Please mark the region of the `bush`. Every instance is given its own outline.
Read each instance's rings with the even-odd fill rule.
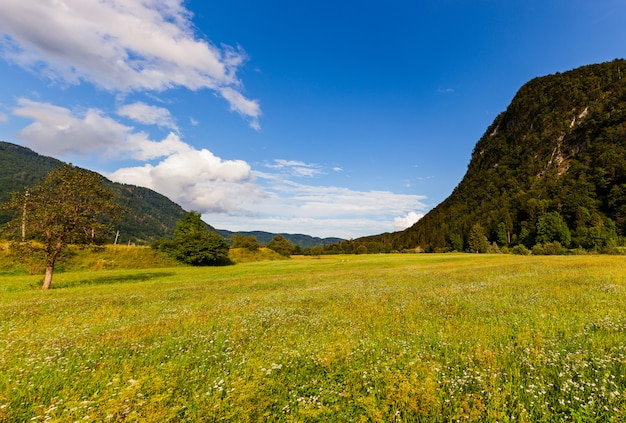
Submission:
[[[178,222],[174,231],[174,241],[156,241],[151,245],[155,250],[165,252],[178,261],[194,266],[221,265],[231,263],[228,257],[229,247],[225,240],[218,234],[209,230],[198,212],[192,211],[188,213]]]
[[[557,241],[546,243],[543,244],[539,243],[532,247],[532,255],[560,255],[563,251],[563,246]]]
[[[256,237],[252,235],[235,234],[232,238],[232,248],[245,248],[251,251],[257,251],[260,247],[260,246]]]
[[[511,253],[519,255],[529,255],[532,253],[531,252],[527,247],[522,244],[520,244],[511,248]]]
[[[355,254],[367,254],[368,252],[368,250],[366,246],[365,245],[361,245],[356,249]]]
[[[544,254],[547,255],[557,255],[561,254],[563,249],[561,244],[557,241],[556,241],[544,244]]]
[[[268,243],[267,247],[272,250],[285,257],[289,257],[293,254],[295,249],[293,244],[286,239],[282,235],[278,234]]]
[[[173,256],[179,261],[194,266],[203,266],[227,263],[229,248],[225,242],[218,234],[208,231],[192,233],[181,239],[174,241]]]

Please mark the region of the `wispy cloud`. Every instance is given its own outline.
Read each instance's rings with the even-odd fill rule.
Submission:
[[[320,165],[313,164],[300,161],[279,159],[275,159],[272,163],[266,163],[264,167],[275,170],[279,170],[283,174],[298,177],[311,177],[324,173]]]
[[[228,228],[232,230],[250,230],[256,227],[272,227],[277,232],[313,234],[319,236],[335,236],[350,238],[398,230],[393,216],[409,216],[411,210],[424,210],[426,206],[421,202],[425,197],[417,195],[396,194],[388,191],[359,191],[333,186],[312,186],[253,172],[257,177],[256,183],[263,188],[267,196],[254,203],[254,213],[244,218],[240,215],[231,215],[207,213],[205,219],[215,226]]]
[[[152,106],[142,102],[136,102],[134,103],[125,105],[117,109],[117,115],[126,117],[143,124],[154,125],[178,131],[178,127],[173,117],[167,108]]]
[[[242,93],[242,83],[236,75],[247,58],[244,51],[227,46],[217,47],[206,40],[197,38],[191,20],[192,15],[184,6],[183,0],[127,0],[123,2],[91,0],[66,0],[61,2],[34,0],[21,0],[4,3],[0,19],[0,55],[10,61],[55,81],[67,84],[78,84],[84,80],[107,90],[124,92],[139,91],[161,91],[175,87],[183,87],[192,90],[211,89],[229,102],[230,108],[245,117],[253,128],[259,129],[260,107],[258,101],[246,98]]]

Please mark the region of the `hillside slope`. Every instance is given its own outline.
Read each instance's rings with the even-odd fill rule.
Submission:
[[[126,207],[128,211],[120,222],[116,225],[116,229],[120,231],[120,243],[133,243],[142,244],[171,236],[176,222],[186,213],[181,207],[164,196],[146,188],[130,185],[115,183],[107,180],[106,184],[114,191],[117,202]],[[59,160],[41,155],[27,148],[6,142],[0,142],[0,203],[6,202],[10,197],[11,192],[21,191],[34,185],[46,176],[48,172],[61,163]],[[0,224],[5,223],[9,217],[5,214],[0,214]]]
[[[147,188],[131,185],[116,183],[107,180],[107,184],[114,191],[118,203],[126,207],[128,211],[115,228],[120,231],[119,243],[127,243],[146,244],[158,239],[171,238],[176,223],[185,213],[182,207],[160,194]],[[0,204],[9,200],[11,192],[18,192],[34,185],[46,176],[49,171],[62,163],[57,159],[41,155],[27,148],[14,144],[0,141]],[[318,245],[325,245],[342,241],[340,238],[319,238],[301,234],[282,234],[286,239],[302,248],[308,248]],[[227,239],[238,233],[255,236],[260,243],[265,244],[269,243],[276,234],[267,232],[256,231],[250,232],[233,232],[225,230],[218,230],[207,224],[208,228],[218,233]],[[0,212],[0,225],[8,221],[9,216]]]
[[[490,241],[508,245],[523,244],[530,247],[538,240],[538,222],[549,213],[560,215],[571,232],[571,247],[595,248],[613,242],[626,235],[626,60],[617,60],[607,63],[586,66],[566,72],[533,79],[520,89],[505,112],[499,115],[475,146],[466,174],[450,196],[414,225],[404,231],[366,238],[396,249],[421,247],[427,250],[467,250],[472,231],[482,231]]]

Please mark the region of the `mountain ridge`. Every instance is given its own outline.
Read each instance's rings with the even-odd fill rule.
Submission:
[[[113,182],[105,178],[105,183],[114,191],[116,200],[130,211],[123,218],[116,228],[120,233],[119,243],[148,244],[155,240],[171,238],[176,223],[186,212],[183,208],[166,197],[148,188],[132,185]],[[9,200],[11,192],[21,191],[36,184],[51,170],[62,163],[60,160],[39,154],[29,148],[5,141],[0,141],[0,204]],[[343,240],[340,238],[320,238],[302,234],[281,234],[289,241],[303,248],[334,243]],[[257,236],[258,242],[267,243],[277,234],[261,231],[235,232],[217,229],[207,223],[208,228],[218,233],[227,239],[238,233]],[[9,216],[0,212],[0,225],[8,221]]]

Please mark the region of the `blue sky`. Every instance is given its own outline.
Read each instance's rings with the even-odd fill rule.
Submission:
[[[317,1],[89,0],[4,0],[0,23],[0,138],[102,173],[115,181],[148,186],[190,210],[200,211],[206,222],[220,229],[270,231],[350,238],[404,229],[445,199],[463,178],[473,147],[499,112],[503,112],[521,85],[532,78],[626,56],[626,2],[622,0],[561,0]]]

